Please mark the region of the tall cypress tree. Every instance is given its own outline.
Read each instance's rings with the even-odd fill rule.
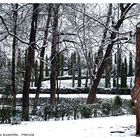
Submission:
[[[76,86],[75,85],[75,79],[76,65],[76,52],[75,52],[70,56],[72,56],[71,61],[72,75],[72,87]]]
[[[77,64],[78,76],[78,87],[81,87],[81,60],[80,55],[78,55]]]
[[[116,87],[117,86],[116,77],[116,69],[114,65],[113,70],[113,87]]]
[[[61,52],[60,57],[60,75],[63,76],[64,74],[64,56]]]
[[[119,73],[118,74],[120,78],[121,76],[121,67],[122,61],[121,50],[119,50],[118,56],[117,60],[118,58],[118,64],[117,62],[118,67],[118,71]]]
[[[107,64],[105,70],[105,86],[106,88],[110,88],[111,86],[111,80],[112,66],[112,54],[107,60]]]
[[[48,58],[46,54],[46,58],[45,63],[46,61],[45,66],[45,77],[48,77],[49,75],[49,73],[48,62]]]
[[[129,65],[128,76],[133,76],[133,65],[132,56],[132,52],[130,52],[129,55]]]
[[[126,71],[127,73],[126,62],[125,61],[127,60],[123,61],[125,62],[122,62],[121,67],[121,86],[122,88],[126,88],[127,86],[127,75]]]

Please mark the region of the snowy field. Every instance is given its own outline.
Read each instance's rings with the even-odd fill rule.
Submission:
[[[26,138],[33,139],[39,138],[41,140],[94,140],[96,137],[96,140],[102,139],[113,140],[111,139],[116,139],[121,140],[119,139],[135,140],[140,138],[135,136],[135,116],[131,115],[127,116],[109,117],[100,118],[96,118],[79,120],[75,120],[55,121],[50,121],[30,122],[23,122],[19,125],[1,124],[0,127],[0,138],[4,139],[8,138],[13,139],[17,138],[24,139]],[[11,135],[13,137],[9,137]],[[8,135],[9,135],[9,136],[5,136]]]

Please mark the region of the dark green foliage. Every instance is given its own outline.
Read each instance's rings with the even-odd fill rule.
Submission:
[[[117,77],[116,73],[116,70],[114,65],[113,72],[113,87],[116,87],[117,86],[116,75]]]
[[[112,54],[107,60],[107,62],[105,70],[105,88],[110,88],[111,86],[111,81],[110,83],[111,79],[111,76],[112,72],[111,74],[112,70]]]
[[[72,87],[75,87],[75,81],[76,67],[76,52],[75,52],[71,55],[71,59],[72,73]]]
[[[115,53],[114,60],[114,64],[117,64],[117,53]]]
[[[80,110],[81,116],[81,118],[92,118],[93,112],[93,110],[92,105],[87,104],[89,105],[85,104],[83,105],[82,105]]]
[[[48,120],[53,117],[53,111],[54,113],[53,109],[53,106],[51,105],[47,105],[44,110],[44,120]]]
[[[85,104],[86,100],[85,98],[73,98],[75,99],[70,98],[66,98],[60,99],[60,104],[53,106],[47,105],[44,110],[44,119],[47,120],[52,119],[57,120],[61,119],[63,120],[64,118],[70,120],[68,119],[73,119],[88,118],[96,117],[113,116],[127,114],[134,114],[134,110],[130,100],[126,99],[122,99],[120,96],[116,96],[112,99],[99,99],[97,100],[97,104]]]
[[[11,123],[12,112],[13,110],[12,106],[2,106],[0,109],[0,123],[3,123],[1,124],[6,123]]]
[[[81,59],[79,54],[78,56],[77,65],[78,77],[78,87],[81,87]]]
[[[132,56],[132,52],[130,52],[129,57],[129,65],[128,76],[133,76],[134,75],[133,72],[133,65]]]
[[[115,96],[115,97],[112,104],[112,115],[114,116],[123,114],[122,109],[123,101],[122,103],[122,98],[119,96]]]
[[[63,76],[64,74],[64,56],[61,52],[60,57],[60,75]]]
[[[68,63],[68,75],[72,75],[72,71],[71,62],[71,58],[69,58]]]
[[[127,88],[127,63],[125,59],[125,62],[122,62],[121,67],[121,87],[123,88]]]
[[[108,100],[104,100],[106,101],[102,103],[101,106],[101,111],[103,116],[109,116],[111,111],[111,109],[112,105],[111,107],[111,101],[107,99]]]
[[[89,86],[88,85],[88,77],[89,73],[87,68],[86,72],[86,76],[85,83],[85,87]]]
[[[118,59],[117,63],[118,61],[117,66],[118,64],[118,74],[120,78],[121,74],[121,69],[122,59],[121,50],[119,48],[117,59]]]

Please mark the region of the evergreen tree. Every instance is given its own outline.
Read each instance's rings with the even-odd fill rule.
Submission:
[[[132,56],[132,52],[130,52],[129,57],[129,65],[128,76],[133,76],[133,65]]]
[[[114,65],[113,72],[113,87],[116,87],[117,86],[116,79],[116,69]]]
[[[62,53],[58,56],[60,56],[60,75],[63,76],[64,74],[64,55]]]
[[[114,58],[114,64],[117,64],[117,53],[115,53]]]
[[[45,77],[48,77],[49,75],[49,73],[48,62],[48,58],[46,54],[46,58],[45,63],[46,61],[45,66]]]
[[[89,86],[88,85],[88,74],[89,76],[88,72],[88,68],[86,71],[86,76],[85,83],[85,87]]]
[[[124,60],[125,66],[125,72],[127,78],[127,70],[128,72],[127,67],[127,60],[126,56]]]
[[[110,83],[111,79],[112,65],[112,54],[107,60],[107,64],[105,70],[105,86],[106,88],[110,88],[111,86],[111,81]]]
[[[81,62],[80,55],[78,55],[77,65],[78,75],[78,87],[81,87]]]
[[[121,51],[119,49],[118,58],[117,56],[118,61],[117,66],[118,64],[118,71],[119,73],[118,74],[120,78],[121,74],[121,68],[122,60]]]
[[[73,54],[72,52],[68,61],[68,75],[72,75],[72,71],[73,61]]]
[[[122,62],[121,67],[121,86],[122,88],[126,88],[127,86],[127,75],[126,71],[127,67],[126,69],[126,64],[125,63],[127,62]]]
[[[71,59],[72,73],[72,87],[75,87],[75,79],[76,65],[76,52],[74,52],[72,56],[73,56]]]

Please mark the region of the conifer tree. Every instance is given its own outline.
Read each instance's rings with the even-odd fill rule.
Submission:
[[[127,86],[127,72],[126,74],[127,70],[126,65],[126,59],[123,63],[122,61],[121,68],[121,86],[122,88],[126,88]]]
[[[133,65],[132,56],[132,52],[130,52],[129,55],[129,65],[128,76],[133,76]]]
[[[76,52],[74,52],[71,59],[72,73],[72,87],[75,87],[75,80],[76,66]]]
[[[78,87],[81,87],[81,60],[80,55],[78,55],[77,64],[78,76]]]
[[[116,87],[117,86],[116,79],[116,69],[114,65],[113,72],[113,87]]]
[[[45,77],[48,77],[49,75],[49,73],[48,62],[48,58],[46,54],[45,66]]]
[[[64,74],[64,56],[61,52],[60,57],[60,75],[63,76]]]
[[[105,86],[106,88],[110,88],[111,86],[111,79],[112,65],[112,55],[108,58],[107,63],[105,70]]]

